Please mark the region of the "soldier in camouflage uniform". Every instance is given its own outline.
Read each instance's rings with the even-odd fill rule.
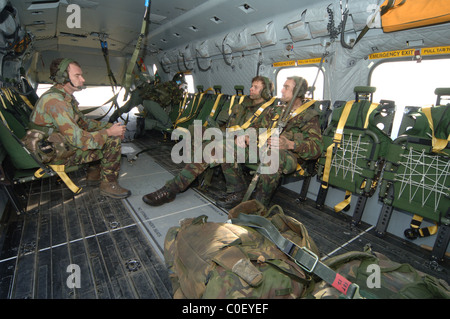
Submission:
[[[256,185],[254,197],[267,207],[278,186],[279,181],[283,174],[289,174],[295,172],[297,168],[297,163],[304,167],[307,160],[316,160],[321,154],[323,145],[318,113],[312,106],[290,119],[279,137],[273,137],[268,139],[267,144],[270,147],[279,149],[279,167],[275,174],[261,174]],[[285,104],[272,108],[261,117],[257,126],[266,128],[271,127],[274,122],[274,118],[280,117],[287,104],[291,101],[296,86],[300,85],[301,88],[294,102],[291,112],[292,114],[305,103],[305,94],[308,87],[307,82],[303,78],[294,76],[287,79],[283,86],[281,100]],[[235,198],[227,198],[216,203],[224,208],[230,208],[239,203]],[[227,170],[223,174],[236,174],[235,170]],[[229,175],[226,180],[238,180]],[[240,198],[241,201],[245,194],[242,192]]]
[[[57,83],[40,97],[30,117],[30,128],[23,140],[26,147],[41,159],[44,163],[69,166],[87,163],[95,164],[89,167],[87,177],[87,184],[100,184],[100,192],[104,195],[115,198],[126,198],[132,193],[128,190],[123,188],[117,182],[121,156],[121,138],[123,138],[126,127],[120,124],[112,124],[89,119],[78,109],[78,103],[72,93],[82,90],[84,82],[80,65],[75,61],[68,59],[56,59],[51,63],[50,70],[51,79]]]
[[[266,112],[273,101],[271,97],[273,86],[269,79],[259,76],[252,79],[252,85],[250,89],[250,95],[243,100],[242,104],[233,105],[230,116],[227,110],[223,110],[218,117],[218,124],[223,123],[224,119],[228,117],[227,127],[240,126],[250,120],[251,126],[257,123],[255,113],[259,109],[264,106]],[[212,164],[204,162],[198,163],[191,163],[186,165],[181,172],[172,179],[166,182],[165,186],[158,190],[143,197],[143,201],[152,206],[158,206],[173,201],[178,193],[183,191],[203,172]],[[245,182],[242,176],[233,171],[238,169],[234,164],[221,163],[222,168],[227,177],[227,192],[230,194],[240,194],[246,189]]]
[[[131,94],[129,101],[123,106],[114,112],[109,119],[110,124],[114,122],[124,113],[128,113],[134,106],[142,105],[146,117],[137,119],[137,128],[136,137],[143,135],[146,130],[156,129],[163,130],[171,128],[173,124],[168,114],[172,106],[179,105],[183,97],[184,91],[182,87],[186,82],[182,73],[177,73],[170,82],[159,83],[143,81]]]

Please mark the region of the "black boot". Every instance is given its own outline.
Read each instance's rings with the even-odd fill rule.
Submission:
[[[135,140],[136,139],[145,135],[145,118],[141,117],[137,117],[136,120],[136,132],[134,136]]]
[[[239,191],[241,192],[236,192],[228,194],[227,196],[222,199],[217,201],[216,204],[217,205],[223,208],[229,209],[234,207],[239,204],[240,204],[244,197],[245,193],[245,191]]]
[[[151,206],[158,206],[171,202],[175,199],[176,195],[176,193],[172,191],[167,187],[166,188],[165,186],[160,189],[152,193],[150,193],[146,195],[142,198],[145,203]]]

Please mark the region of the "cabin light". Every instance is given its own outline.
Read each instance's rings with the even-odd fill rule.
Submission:
[[[213,17],[209,19],[211,20],[211,21],[217,24],[219,24],[223,22],[221,19],[216,16]]]
[[[188,28],[195,32],[198,32],[199,31],[197,27],[193,26],[192,26]]]
[[[241,9],[244,13],[248,14],[251,13],[252,13],[256,10],[254,9],[249,5],[245,3],[237,8]]]

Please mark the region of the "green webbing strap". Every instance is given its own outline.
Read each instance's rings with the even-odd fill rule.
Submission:
[[[128,98],[129,91],[132,83],[132,73],[135,66],[140,49],[143,39],[144,39],[147,23],[148,18],[150,14],[149,15],[150,0],[145,0],[145,12],[142,24],[141,29],[137,42],[136,46],[126,72],[124,83],[125,90],[124,101]]]
[[[319,261],[319,257],[314,253],[305,247],[300,247],[293,242],[282,236],[276,227],[267,219],[261,216],[253,215],[247,215],[242,213],[236,218],[231,219],[231,223],[242,226],[252,227],[271,241],[282,251],[291,258],[303,269],[309,273],[315,274],[341,292],[349,299],[360,299],[362,298],[359,292],[359,286],[351,282],[341,275],[337,273],[326,265]]]

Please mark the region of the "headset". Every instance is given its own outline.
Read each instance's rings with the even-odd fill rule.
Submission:
[[[69,64],[74,62],[74,60],[68,58],[64,58],[59,64],[57,73],[55,75],[53,80],[58,83],[60,84],[64,84],[68,82],[71,82],[67,71]]]
[[[264,81],[264,86],[265,86],[261,92],[261,97],[265,100],[269,100],[273,95],[273,87],[271,82],[267,77],[263,77]]]

